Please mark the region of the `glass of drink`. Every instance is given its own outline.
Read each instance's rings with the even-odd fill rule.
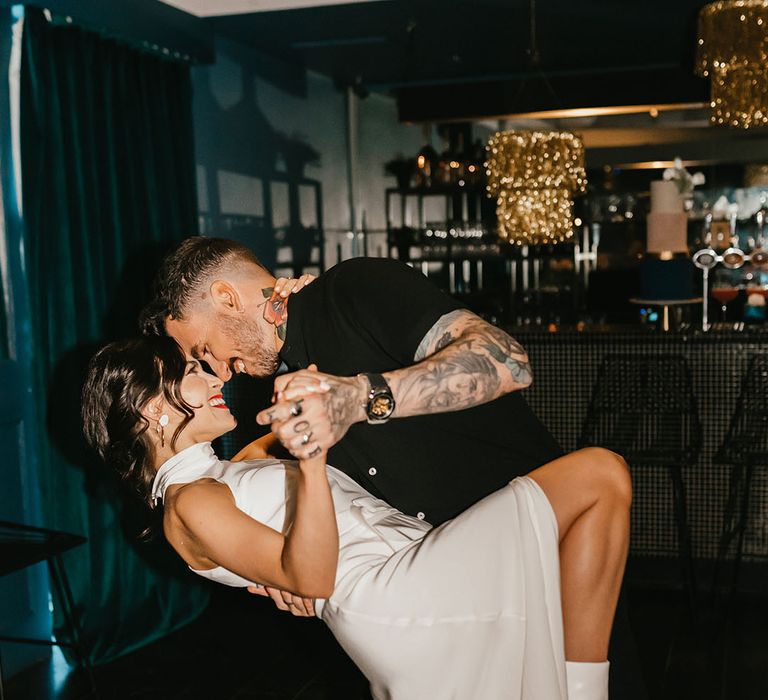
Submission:
[[[727,316],[727,305],[738,297],[739,292],[739,288],[736,284],[729,270],[718,270],[714,277],[710,292],[711,296],[721,305],[721,320],[725,323]]]

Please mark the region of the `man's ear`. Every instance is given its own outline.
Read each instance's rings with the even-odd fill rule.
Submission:
[[[210,287],[210,291],[213,304],[219,311],[242,312],[244,309],[240,295],[235,287],[227,281],[221,280],[215,280]]]

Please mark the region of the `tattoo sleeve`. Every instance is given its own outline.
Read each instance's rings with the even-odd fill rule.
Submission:
[[[459,310],[442,316],[430,330],[419,345],[414,357],[416,365],[386,374],[397,403],[396,415],[402,416],[459,410],[488,402],[506,393],[529,386],[532,378],[528,357],[523,347],[506,333],[467,311]]]

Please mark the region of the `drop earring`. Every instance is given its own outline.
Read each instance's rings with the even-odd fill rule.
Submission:
[[[166,414],[162,414],[158,420],[158,424],[156,430],[160,438],[161,443],[161,447],[165,447],[164,434],[164,428],[168,425],[169,421],[169,416]]]

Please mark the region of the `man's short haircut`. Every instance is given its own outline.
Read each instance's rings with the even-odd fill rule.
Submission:
[[[165,335],[165,322],[167,318],[182,319],[201,298],[212,278],[226,269],[234,269],[238,266],[249,263],[263,267],[255,255],[244,245],[230,239],[197,236],[186,239],[163,260],[154,281],[154,299],[142,310],[139,321],[142,332],[148,335]]]

